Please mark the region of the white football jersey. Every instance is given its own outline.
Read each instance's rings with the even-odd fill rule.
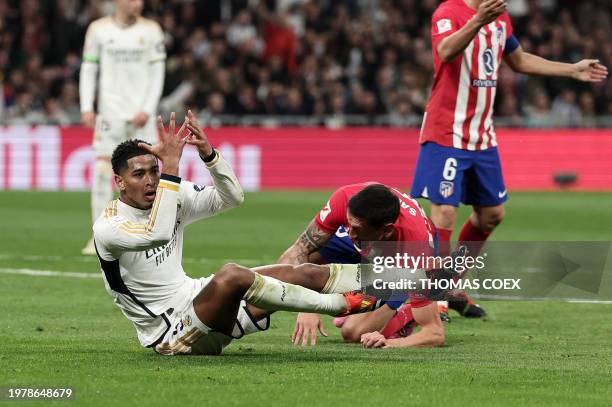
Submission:
[[[129,26],[125,26],[116,21],[113,17],[104,17],[91,23],[86,34],[83,56],[83,60],[99,64],[98,101],[98,113],[104,117],[119,119],[130,120],[139,112],[144,111],[144,104],[150,85],[149,65],[166,58],[163,33],[158,23],[152,20],[141,17],[133,24]],[[152,115],[156,112],[146,112]]]
[[[127,318],[134,324],[142,346],[149,346],[165,334],[169,327],[168,316],[176,309],[182,309],[192,298],[193,289],[200,283],[185,274],[181,264],[183,243],[183,233],[186,226],[196,220],[212,216],[232,208],[242,202],[243,196],[242,189],[228,163],[219,154],[213,163],[207,164],[215,186],[202,187],[169,175],[163,174],[157,189],[156,198],[151,209],[143,210],[129,206],[118,199],[111,202],[94,224],[94,239],[107,290]]]

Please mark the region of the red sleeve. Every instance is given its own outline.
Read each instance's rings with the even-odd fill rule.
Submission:
[[[428,299],[424,298],[421,298],[417,296],[411,296],[409,300],[410,305],[414,308],[421,308],[426,306],[432,303],[432,301]]]
[[[334,192],[326,204],[316,216],[314,220],[321,230],[334,234],[338,228],[348,222],[346,214],[348,201],[347,196],[343,188],[341,188]]]
[[[455,32],[460,28],[452,10],[448,7],[440,6],[434,13],[432,17],[431,26],[432,50],[437,53],[437,47],[440,41]]]
[[[510,38],[513,34],[513,26],[509,15],[508,12],[505,12],[502,16],[503,21],[506,23],[506,39]]]

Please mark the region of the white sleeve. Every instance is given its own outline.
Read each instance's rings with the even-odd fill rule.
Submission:
[[[80,106],[81,112],[90,112],[94,110],[94,102],[97,78],[98,64],[85,61],[81,64],[79,84]]]
[[[165,49],[163,32],[162,31],[158,24],[155,24],[154,32],[149,53],[149,84],[143,106],[143,111],[153,115],[157,112],[157,109],[163,90],[165,71],[166,50]]]
[[[97,36],[96,23],[94,22],[89,27],[86,34],[83,52],[83,57],[80,71],[79,88],[81,112],[93,111],[95,94],[97,81],[97,74],[101,51],[101,45]]]
[[[223,157],[216,151],[216,158],[211,162],[206,164],[215,186],[201,187],[189,182],[183,183],[184,188],[181,188],[181,198],[186,206],[186,220],[187,224],[191,223],[199,219],[210,217],[238,206],[244,201],[244,194],[242,188],[235,175],[231,167]]]
[[[167,244],[173,236],[177,217],[177,207],[180,184],[180,178],[168,175],[163,173],[157,189],[157,194],[150,213],[147,223],[138,223],[132,222],[119,215],[112,216],[99,227],[97,223],[94,227],[94,238],[97,244],[101,244],[109,252],[115,255],[127,251],[143,251]]]

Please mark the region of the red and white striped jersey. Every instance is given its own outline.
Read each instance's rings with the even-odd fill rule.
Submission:
[[[483,27],[466,48],[463,53],[450,62],[443,62],[437,52],[437,47],[441,40],[459,30],[476,14],[476,10],[472,9],[462,0],[447,0],[439,6],[433,15],[431,30],[434,65],[434,78],[432,91],[426,110],[421,131],[420,144],[430,141],[445,146],[468,150],[483,150],[498,145],[492,121],[493,108],[499,69],[507,39],[512,36],[513,30],[509,16],[506,12],[489,24]]]

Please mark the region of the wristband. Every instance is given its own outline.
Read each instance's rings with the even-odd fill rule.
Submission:
[[[202,160],[206,163],[208,163],[213,162],[217,155],[216,149],[215,151],[214,147],[212,153],[208,156],[207,157],[203,157],[201,154],[199,155]]]

